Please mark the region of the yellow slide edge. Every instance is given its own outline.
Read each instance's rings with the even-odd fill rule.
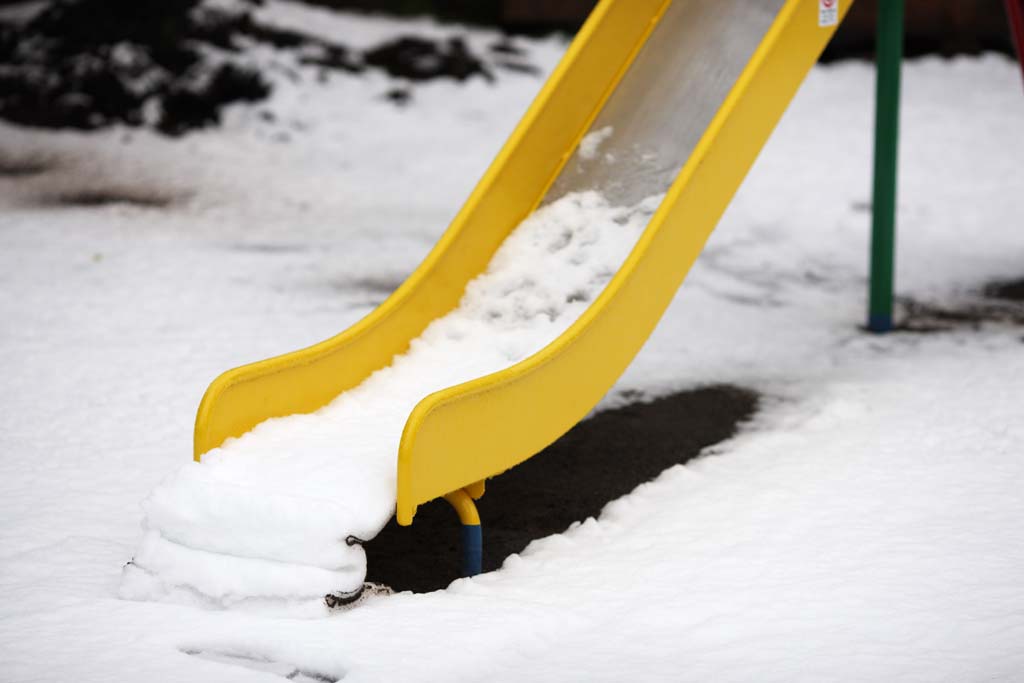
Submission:
[[[617,380],[653,330],[756,157],[806,75],[836,29],[819,26],[819,0],[787,0],[622,267],[591,307],[563,334],[536,354],[509,368],[429,395],[415,407],[404,429],[399,452],[397,522],[410,525],[418,505],[470,484],[501,473],[543,449],[583,418]],[[851,2],[843,2],[842,12],[848,11]]]
[[[376,370],[389,365],[430,322],[455,308],[469,280],[481,273],[505,237],[536,207],[641,45],[668,0],[603,0],[596,8],[447,231],[417,269],[384,303],[349,329],[313,346],[227,371],[215,379],[204,394],[197,413],[194,435],[194,457],[198,462],[203,454],[230,438],[239,436],[268,418],[315,411],[346,390],[355,387]],[[482,480],[470,486],[474,495],[482,495]]]

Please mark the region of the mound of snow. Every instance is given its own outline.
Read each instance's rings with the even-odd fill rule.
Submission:
[[[322,614],[326,594],[343,598],[360,592],[367,564],[361,542],[373,538],[393,515],[396,497],[396,457],[403,427],[414,405],[430,393],[503,369],[537,352],[569,327],[599,294],[623,262],[661,199],[655,196],[630,207],[614,207],[596,192],[570,194],[534,213],[508,237],[483,274],[470,283],[457,309],[429,325],[407,352],[317,412],[267,420],[243,436],[205,454],[202,464],[189,463],[157,487],[144,503],[146,536],[125,572],[120,595],[129,598],[196,602],[214,607],[269,605],[290,614]]]

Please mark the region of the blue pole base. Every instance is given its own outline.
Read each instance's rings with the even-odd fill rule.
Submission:
[[[461,571],[463,577],[470,577],[482,573],[482,525],[462,525],[462,567]]]
[[[867,327],[869,331],[877,333],[883,333],[891,331],[893,327],[892,319],[891,315],[885,314],[871,314],[868,319],[868,323]]]

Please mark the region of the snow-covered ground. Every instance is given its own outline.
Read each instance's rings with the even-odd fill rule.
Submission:
[[[540,77],[503,71],[495,83],[438,81],[415,86],[407,108],[382,98],[394,84],[381,74],[319,76],[286,55],[260,48],[251,59],[274,63],[275,96],[264,106],[231,109],[225,127],[172,141],[137,130],[87,134],[0,128],[0,168],[46,166],[40,173],[0,176],[0,359],[5,386],[0,426],[0,680],[274,681],[281,676],[347,680],[1015,680],[1024,676],[1024,347],[1021,328],[990,323],[931,335],[863,334],[873,76],[865,64],[835,64],[812,72],[655,334],[604,405],[629,388],[656,395],[711,382],[733,382],[768,396],[758,419],[707,457],[671,470],[567,533],[539,541],[500,570],[431,594],[383,596],[321,620],[297,620],[116,599],[122,566],[138,547],[141,499],[190,456],[193,413],[207,384],[222,369],[319,341],[360,318],[425,256],[542,82]],[[1013,62],[994,57],[913,61],[905,69],[898,287],[900,294],[952,308],[974,302],[987,281],[1024,277],[1024,94]],[[272,1],[264,11],[268,20],[323,32],[355,45],[399,33],[464,34],[451,28],[331,14]],[[565,43],[521,40],[532,62],[549,72]],[[467,42],[482,52],[498,36],[472,30]],[[112,194],[137,201],[83,206],[81,201]]]

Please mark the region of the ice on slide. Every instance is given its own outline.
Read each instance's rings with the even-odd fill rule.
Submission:
[[[570,326],[600,293],[627,256],[660,200],[655,196],[630,207],[614,207],[595,191],[570,194],[536,211],[508,237],[482,275],[470,282],[457,309],[429,325],[406,352],[316,413],[272,419],[204,455],[202,464],[189,463],[159,485],[144,503],[144,537],[122,580],[121,597],[189,602],[215,608],[242,607],[304,615],[323,614],[325,595],[346,596],[360,591],[366,574],[366,558],[361,543],[374,537],[393,515],[396,498],[396,457],[404,423],[416,403],[430,393],[503,369],[538,351]]]

